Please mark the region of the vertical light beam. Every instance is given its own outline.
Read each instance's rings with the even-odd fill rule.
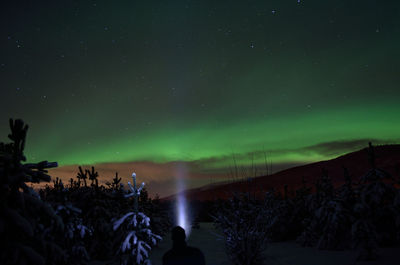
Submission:
[[[180,226],[185,229],[187,239],[189,237],[191,231],[191,227],[188,216],[188,211],[187,202],[185,196],[184,191],[186,188],[185,182],[185,178],[187,171],[186,167],[184,164],[180,164],[177,166],[176,173],[176,185],[178,193],[177,199],[176,202],[176,215],[177,225]]]

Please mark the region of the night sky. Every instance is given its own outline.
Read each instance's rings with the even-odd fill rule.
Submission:
[[[0,5],[0,86],[0,140],[8,142],[8,118],[21,118],[30,125],[26,147],[27,162],[57,161],[61,167],[51,171],[51,175],[68,179],[76,174],[78,165],[95,165],[106,182],[117,171],[127,179],[132,171],[137,172],[138,178],[147,182],[150,192],[165,195],[175,192],[173,181],[177,176],[186,179],[188,188],[225,179],[234,163],[248,168],[253,163],[262,167],[265,163],[265,154],[274,171],[292,166],[331,158],[366,146],[370,139],[376,144],[400,143],[400,1],[348,0],[204,1],[86,1],[6,1]]]

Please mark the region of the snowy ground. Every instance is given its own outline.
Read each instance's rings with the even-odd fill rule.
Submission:
[[[398,265],[400,258],[400,248],[385,248],[380,250],[380,259],[370,262],[356,262],[356,251],[321,251],[314,248],[304,248],[293,242],[271,243],[266,252],[266,260],[265,265]],[[223,241],[218,239],[217,232],[211,223],[200,223],[200,229],[193,229],[188,241],[188,245],[200,248],[205,255],[207,265],[229,265],[230,263],[226,254]],[[162,256],[172,245],[170,238],[166,236],[157,248],[153,249],[150,255],[151,260],[153,265],[162,265]]]

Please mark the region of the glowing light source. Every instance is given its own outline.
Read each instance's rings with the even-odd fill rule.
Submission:
[[[177,217],[178,225],[185,229],[186,233],[187,238],[188,237],[190,233],[190,225],[188,221],[187,211],[187,207],[186,200],[183,193],[179,194],[176,204],[177,202]]]
[[[191,230],[191,226],[188,217],[188,211],[187,204],[185,196],[184,191],[186,187],[185,182],[186,168],[184,164],[179,164],[177,168],[176,175],[176,183],[177,191],[179,191],[176,202],[176,217],[177,225],[180,226],[185,229],[187,239],[189,237]]]

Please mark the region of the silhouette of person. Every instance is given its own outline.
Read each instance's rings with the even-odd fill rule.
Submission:
[[[172,229],[172,237],[173,245],[172,249],[168,250],[163,256],[163,265],[205,265],[205,258],[202,252],[197,248],[187,246],[185,239],[186,239],[185,231],[181,226],[177,226]]]

